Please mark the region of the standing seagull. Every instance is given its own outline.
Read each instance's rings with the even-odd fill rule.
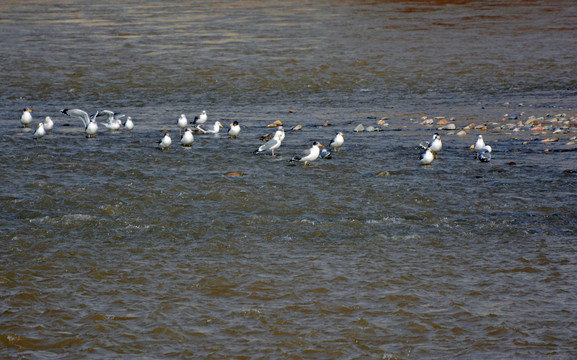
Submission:
[[[44,122],[44,129],[47,131],[51,131],[53,128],[54,123],[50,116],[46,116]]]
[[[186,128],[188,124],[188,121],[185,115],[186,114],[181,114],[178,120],[177,121],[177,126],[179,127],[180,131],[180,135],[182,135],[182,130]]]
[[[80,109],[63,109],[59,111],[71,117],[77,117],[81,119],[85,127],[86,138],[95,137],[98,130],[98,126],[95,120],[99,113],[98,111],[94,114],[92,119],[90,119],[88,113]]]
[[[427,148],[425,152],[420,155],[420,163],[423,165],[428,165],[432,163],[434,159],[434,157],[433,153],[430,148]]]
[[[124,124],[124,127],[128,130],[132,130],[134,128],[134,124],[131,117],[129,116],[128,116]]]
[[[207,120],[207,114],[205,110],[203,110],[202,113],[194,118],[193,123],[195,125],[197,125],[197,129],[199,125],[203,125]]]
[[[478,139],[477,139],[475,144],[474,146],[474,150],[478,152],[482,150],[485,145],[485,143],[483,139],[482,135],[478,135]]]
[[[170,135],[167,131],[164,136],[159,142],[159,144],[162,150],[165,150],[169,148],[172,142]]]
[[[240,126],[238,122],[236,121],[234,121],[230,126],[228,133],[231,138],[236,138],[240,132]]]
[[[191,146],[194,140],[194,137],[192,133],[191,129],[187,128],[184,133],[181,139],[181,142],[182,146],[189,147]]]
[[[293,157],[290,161],[297,161],[304,162],[305,167],[306,166],[311,164],[310,163],[318,158],[320,154],[320,147],[323,147],[323,145],[315,141],[312,145],[311,148],[304,150],[301,154],[301,155]]]
[[[29,127],[29,126],[32,121],[32,117],[31,112],[32,114],[33,110],[29,108],[26,108],[22,110],[21,123],[23,126],[24,127]]]
[[[39,139],[43,137],[46,133],[44,126],[44,125],[41,121],[38,125],[38,127],[34,133],[34,135],[35,139]]]
[[[344,134],[341,132],[337,132],[336,136],[335,136],[331,142],[330,141],[329,147],[334,149],[335,151],[339,151],[342,146],[344,142]]]
[[[441,137],[438,133],[434,133],[431,142],[429,145],[429,147],[435,158],[437,155],[441,150],[442,148],[442,144]]]
[[[275,156],[274,151],[274,150],[279,148],[282,142],[282,138],[281,135],[280,135],[275,136],[275,137],[259,147],[255,152],[255,154],[258,153],[262,152],[271,151],[272,156]]]

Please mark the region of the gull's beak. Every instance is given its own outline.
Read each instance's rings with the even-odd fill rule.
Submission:
[[[319,144],[319,147],[325,147],[321,144]]]

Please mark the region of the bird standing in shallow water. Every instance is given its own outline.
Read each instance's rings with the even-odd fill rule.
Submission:
[[[485,145],[485,143],[483,139],[482,135],[478,135],[478,139],[477,139],[475,144],[474,145],[474,150],[478,152],[482,150]]]
[[[47,131],[51,131],[53,129],[54,123],[50,116],[46,116],[44,122],[44,129]]]
[[[275,157],[274,151],[280,147],[282,142],[282,136],[278,133],[276,136],[268,141],[264,144],[259,147],[255,152],[255,154],[261,152],[271,151],[271,155]]]
[[[305,150],[299,155],[294,157],[289,161],[295,161],[304,162],[304,166],[310,165],[310,163],[318,158],[320,154],[320,147],[323,147],[323,145],[315,141],[312,145],[311,148]]]
[[[329,148],[333,148],[334,150],[338,152],[344,143],[344,134],[341,132],[337,132],[336,136],[333,139],[330,143],[329,146]]]
[[[29,126],[32,121],[32,114],[33,110],[29,108],[26,108],[22,110],[21,121],[21,125],[22,123],[23,127],[29,127]]]
[[[159,142],[159,144],[162,150],[167,150],[170,146],[172,142],[171,138],[169,133],[167,132]]]
[[[194,140],[194,137],[192,133],[191,129],[187,128],[182,136],[181,141],[182,146],[189,147],[191,146]]]
[[[186,128],[188,124],[188,121],[185,115],[186,114],[181,114],[178,120],[177,121],[177,125],[180,130],[180,135],[182,135],[182,130]]]
[[[230,126],[228,133],[231,138],[235,138],[239,135],[240,131],[240,127],[238,122],[236,121],[234,121]]]
[[[41,138],[46,134],[44,126],[43,122],[39,123],[37,128],[35,132],[34,131],[34,136],[36,139],[40,139]]]
[[[134,128],[134,124],[131,117],[129,116],[128,116],[124,124],[124,127],[128,130],[132,130]]]
[[[429,147],[435,158],[436,158],[438,154],[441,150],[442,149],[442,145],[441,136],[437,133],[433,134],[433,135],[431,143],[430,142]]]

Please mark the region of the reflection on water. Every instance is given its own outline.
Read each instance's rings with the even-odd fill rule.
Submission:
[[[575,358],[573,309],[575,305],[575,148],[574,75],[577,8],[569,1],[507,3],[467,1],[281,2],[188,3],[6,2],[0,4],[0,42],[7,51],[0,53],[0,137],[4,148],[0,155],[0,298],[0,353],[3,358],[202,358],[255,357],[288,358]],[[79,107],[89,112],[111,108],[135,119],[135,130],[112,132],[101,125],[97,139],[85,139],[80,121],[60,114],[59,109]],[[240,138],[197,134],[191,149],[180,148],[176,120],[183,111],[190,118],[207,109],[210,123],[240,121]],[[346,132],[343,150],[308,167],[289,165],[288,160],[316,140],[327,146],[337,130]],[[269,122],[283,121],[287,134],[277,157],[254,155]],[[35,123],[48,114],[57,122],[54,130],[41,141],[32,141],[32,131],[20,128],[18,108],[33,107]],[[416,147],[437,131],[442,133],[443,149],[431,166],[420,166]],[[480,133],[493,148],[493,161],[483,165],[469,148]],[[173,147],[164,153],[155,147],[164,129],[173,132]],[[375,126],[383,118],[382,132],[353,132],[358,123]],[[457,125],[456,131],[437,130],[442,117]],[[544,126],[543,131],[531,131],[531,117]],[[456,133],[474,122],[465,136]],[[300,123],[302,131],[289,130]]]

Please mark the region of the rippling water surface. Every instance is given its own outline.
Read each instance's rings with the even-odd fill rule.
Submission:
[[[156,358],[427,359],[451,358],[570,359],[577,357],[577,277],[577,219],[575,121],[577,42],[577,6],[571,1],[248,1],[226,2],[128,1],[121,5],[103,1],[5,1],[0,4],[0,144],[0,357],[5,359]],[[181,148],[175,119],[183,112],[191,120],[203,109],[226,126],[236,119],[243,127],[239,138],[196,134],[192,149]],[[85,139],[80,120],[58,113],[61,108],[110,109],[133,117],[135,130],[111,132],[102,125],[96,139]],[[316,140],[327,146],[337,130],[345,132],[345,146],[330,159],[319,159],[307,168],[287,161]],[[444,148],[431,166],[420,166],[418,144],[429,140],[442,116],[457,126],[456,131],[440,130]],[[288,133],[276,157],[253,154],[270,122],[282,120]],[[54,130],[40,141],[20,125],[20,108],[34,108],[34,125],[49,114],[56,123]],[[469,148],[480,133],[493,148],[493,161],[481,164]],[[164,130],[172,132],[173,146],[166,152],[156,148]],[[544,133],[532,131],[524,124],[533,117],[547,125]],[[381,118],[387,122],[376,132],[353,132],[356,125],[375,126]],[[470,123],[487,126],[460,135],[456,133]],[[434,125],[422,124],[424,118],[434,119]]]

